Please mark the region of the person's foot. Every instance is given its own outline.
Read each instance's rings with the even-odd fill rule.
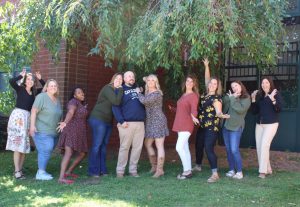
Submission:
[[[74,182],[75,181],[71,180],[63,178],[64,179],[60,179],[57,181],[61,184],[73,184]]]
[[[52,180],[53,179],[52,175],[46,172],[47,171],[42,171],[38,170],[36,174],[36,180]]]
[[[26,179],[26,178],[22,172],[22,170],[14,172],[14,176],[16,180],[17,179],[21,180]]]
[[[265,179],[266,178],[266,174],[264,173],[260,173],[258,177],[262,179]]]
[[[182,173],[177,175],[177,179],[179,180],[183,180],[188,179],[192,177],[192,172],[190,171],[186,171]]]
[[[210,183],[214,183],[218,181],[220,179],[218,174],[217,173],[213,173],[210,178],[208,178],[207,182]]]
[[[193,168],[192,171],[198,171],[198,172],[202,171],[201,165],[196,164]]]
[[[66,177],[70,177],[75,179],[79,177],[77,174],[71,173],[65,173],[64,175],[65,179]]]
[[[138,173],[136,172],[134,173],[129,173],[130,176],[133,177],[137,178],[140,177]]]
[[[119,178],[124,178],[124,174],[122,173],[117,173],[116,177]]]
[[[238,172],[233,176],[232,177],[232,178],[237,179],[242,179],[243,177],[243,173],[242,172]]]
[[[228,177],[233,177],[235,175],[235,171],[233,170],[231,170],[227,172],[226,175]]]

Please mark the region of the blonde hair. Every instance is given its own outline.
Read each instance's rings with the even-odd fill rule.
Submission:
[[[209,92],[208,89],[209,82],[210,84],[212,80],[216,80],[217,82],[217,88],[215,92],[216,95],[222,95],[222,85],[220,79],[219,79],[215,77],[211,77],[207,83],[206,88],[207,94]]]
[[[59,94],[59,86],[56,80],[52,79],[48,79],[42,90],[42,92],[47,92],[47,88],[50,82],[54,82],[55,83],[57,87],[57,92],[53,95],[57,97]]]
[[[123,82],[123,74],[121,73],[116,73],[112,76],[111,80],[109,84],[113,87],[114,87],[114,81],[119,74],[122,78],[122,84]]]
[[[147,76],[146,76],[144,81],[146,82],[145,87],[145,94],[148,94],[149,93],[149,89],[147,83],[147,79],[149,78],[153,78],[155,82],[155,86],[158,91],[159,91],[162,96],[163,94],[163,93],[160,87],[159,81],[156,75],[152,74],[151,74]]]

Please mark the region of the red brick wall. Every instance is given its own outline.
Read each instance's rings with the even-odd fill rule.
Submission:
[[[67,51],[66,44],[62,42],[60,53],[60,61],[56,64],[52,59],[52,57],[48,50],[42,47],[39,53],[37,54],[32,66],[32,71],[40,71],[45,80],[52,78],[58,81],[60,92],[60,98],[64,107],[64,109],[70,95],[71,91],[75,86],[79,86],[83,88],[85,92],[89,111],[91,111],[95,103],[101,88],[106,84],[110,82],[112,75],[117,72],[115,63],[113,68],[105,67],[105,61],[99,56],[87,56],[89,49],[87,42],[83,40],[81,40],[77,47],[73,48],[71,51]],[[174,132],[171,131],[175,113],[169,111],[167,106],[171,101],[165,100],[164,110],[166,114],[170,131],[170,136],[166,140],[166,145],[175,145],[177,136]],[[110,145],[118,146],[119,143],[118,132],[116,128],[116,122],[114,125],[112,136],[110,140]],[[160,82],[162,83],[164,77],[160,77]],[[172,102],[170,103],[176,104],[176,102]]]

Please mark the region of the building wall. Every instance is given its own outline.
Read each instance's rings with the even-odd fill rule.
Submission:
[[[104,85],[110,82],[111,78],[116,71],[117,73],[117,63],[113,64],[113,68],[105,67],[104,59],[99,56],[87,56],[89,49],[87,42],[82,39],[78,45],[78,46],[68,51],[64,42],[61,43],[60,60],[56,63],[54,62],[51,55],[47,49],[41,46],[41,50],[36,56],[32,66],[32,72],[39,71],[42,73],[42,77],[46,80],[51,78],[56,79],[59,85],[60,95],[61,101],[64,107],[64,112],[66,109],[66,105],[72,90],[75,86],[79,86],[83,88],[85,92],[89,111],[91,111],[97,99],[98,94]],[[169,100],[165,100],[165,104],[164,108],[168,119],[168,123],[171,134],[166,140],[166,145],[175,145],[176,140],[176,134],[171,131],[174,117],[174,113],[167,110],[167,106],[170,102]],[[114,126],[110,141],[110,145],[114,145],[118,146],[119,142],[118,133],[115,121]],[[89,141],[91,136],[90,131],[89,132]],[[164,77],[160,77],[161,82]],[[176,104],[173,101],[172,104]]]

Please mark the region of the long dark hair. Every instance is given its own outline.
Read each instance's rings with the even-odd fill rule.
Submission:
[[[246,88],[243,83],[239,80],[235,80],[235,81],[230,82],[232,83],[236,83],[240,85],[241,87],[241,93],[240,98],[242,99],[247,98],[251,97],[250,96]]]
[[[37,83],[36,79],[32,73],[26,73],[25,76],[22,81],[21,84],[22,87],[26,88],[26,81],[29,75],[30,76],[31,76],[34,83],[31,89],[32,92],[35,97],[37,93],[37,91],[36,87]]]
[[[260,87],[257,97],[257,99],[260,99],[266,96],[265,92],[263,91],[265,90],[263,90],[261,85],[262,81],[266,79],[270,84],[270,89],[268,94],[272,93],[272,92],[275,88],[275,87],[272,77],[268,76],[264,76],[266,77],[262,77],[260,85]]]

